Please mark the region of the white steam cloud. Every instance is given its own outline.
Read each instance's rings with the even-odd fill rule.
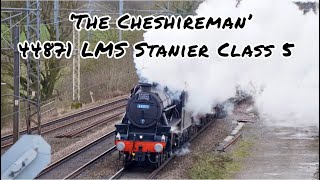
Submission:
[[[198,16],[227,17],[234,19],[238,17],[247,17],[250,13],[254,15],[251,21],[248,21],[244,29],[221,29],[211,28],[207,30],[149,30],[144,35],[144,39],[148,44],[171,45],[205,45],[209,48],[210,59],[162,58],[150,58],[147,53],[143,56],[135,59],[136,67],[140,76],[152,82],[156,82],[175,91],[187,90],[189,94],[188,107],[194,111],[201,113],[211,112],[213,106],[235,95],[235,87],[239,85],[245,90],[254,94],[257,107],[260,113],[266,116],[267,122],[278,125],[284,124],[292,126],[309,125],[318,125],[319,115],[319,94],[319,75],[319,16],[311,11],[304,15],[291,0],[267,0],[263,1],[251,0],[243,0],[236,9],[236,0],[207,0],[200,5],[196,12]],[[237,45],[237,50],[240,54],[246,45],[256,46],[261,44],[268,45],[273,44],[277,47],[273,51],[272,56],[268,58],[221,58],[217,53],[217,48],[226,42]],[[282,53],[282,45],[287,42],[295,44],[290,58],[283,58]]]
[[[191,152],[190,147],[190,143],[186,143],[186,144],[175,152],[176,155],[179,156],[183,156],[189,154]]]

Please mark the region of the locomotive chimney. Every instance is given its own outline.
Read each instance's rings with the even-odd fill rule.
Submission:
[[[148,83],[142,83],[140,84],[142,92],[151,92],[151,89],[152,85]]]

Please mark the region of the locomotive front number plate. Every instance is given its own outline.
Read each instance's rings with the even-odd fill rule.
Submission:
[[[150,105],[141,104],[137,104],[137,108],[140,109],[149,109],[150,107]]]

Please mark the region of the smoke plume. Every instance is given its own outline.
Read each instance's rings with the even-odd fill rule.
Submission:
[[[188,108],[200,113],[207,113],[212,111],[212,107],[235,95],[237,85],[254,96],[259,113],[265,116],[266,122],[271,124],[295,126],[306,125],[318,125],[319,115],[319,77],[319,50],[319,15],[312,12],[304,14],[300,11],[296,4],[289,0],[267,0],[263,1],[251,0],[243,0],[236,8],[237,0],[208,0],[200,4],[196,12],[198,16],[229,18],[235,19],[239,17],[247,17],[250,13],[254,15],[251,21],[247,23],[244,29],[217,29],[213,28],[206,30],[148,30],[144,35],[144,39],[148,44],[171,45],[191,45],[195,44],[208,46],[210,59],[166,58],[151,58],[146,54],[139,58],[134,59],[139,76],[151,82],[156,82],[163,87],[167,86],[170,90],[177,91],[187,90],[189,94]],[[253,47],[262,44],[272,44],[276,46],[270,58],[229,58],[222,58],[217,53],[218,47],[227,42],[232,45],[237,45],[237,50],[240,54],[245,46],[249,45]],[[282,45],[287,42],[296,44],[289,59],[282,56]]]

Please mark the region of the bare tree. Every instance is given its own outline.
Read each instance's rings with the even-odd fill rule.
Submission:
[[[57,82],[61,77],[61,71],[66,65],[67,61],[59,60],[54,57],[50,59],[44,60],[41,61],[41,99],[44,101],[53,97],[53,93]],[[41,1],[41,9],[40,39],[41,41],[48,40],[54,41],[56,38],[55,26],[53,22],[53,18],[54,8],[53,1]],[[77,1],[60,1],[59,3],[60,9],[64,10],[60,12],[59,27],[60,35],[59,40],[63,41],[72,40],[72,32],[73,28],[72,23],[68,21],[68,16],[71,11],[79,7],[81,2]],[[1,51],[2,55],[7,57],[8,61],[7,63],[1,63],[1,78],[4,79],[10,89],[13,89],[12,82],[12,78],[8,78],[13,76],[13,53],[9,51]],[[15,1],[7,2],[1,7],[18,7],[20,8],[25,6],[25,2]],[[27,80],[26,76],[21,76],[20,80],[21,84],[22,91],[21,96],[25,96],[27,88]],[[21,40],[25,40],[26,29],[25,25],[26,25],[25,21],[22,21],[17,24],[20,25],[21,31]],[[23,73],[26,69],[26,61],[21,61],[24,66],[21,68]],[[1,13],[1,19],[8,17],[9,14]],[[7,24],[2,24],[3,27],[9,28]],[[18,22],[20,18],[16,18],[18,19],[14,22]],[[1,41],[1,45],[3,45],[3,41]],[[25,14],[20,17],[23,18]]]

